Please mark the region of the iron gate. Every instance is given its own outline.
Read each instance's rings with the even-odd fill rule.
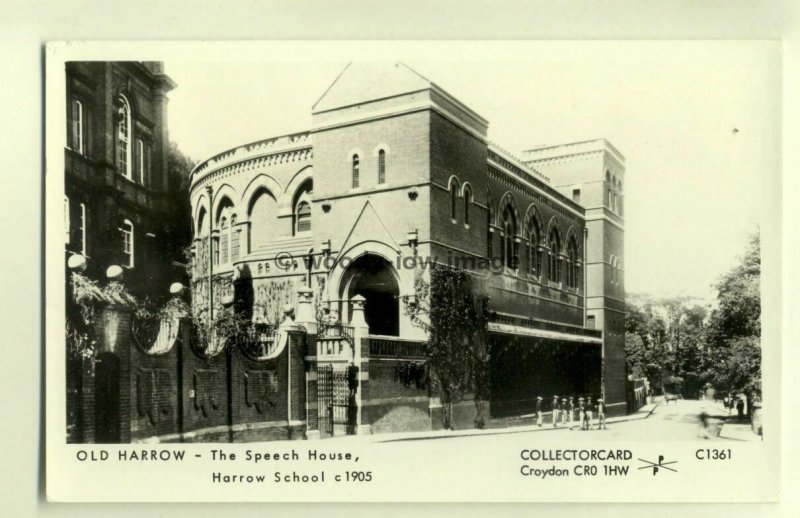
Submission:
[[[319,365],[318,370],[318,411],[320,435],[323,438],[346,434],[351,435],[355,433],[356,417],[356,408],[355,397],[357,385],[357,368],[352,366],[345,370],[334,370],[333,365]]]

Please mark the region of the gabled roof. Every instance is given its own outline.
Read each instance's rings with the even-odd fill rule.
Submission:
[[[313,113],[323,112],[365,102],[388,98],[432,88],[432,82],[409,67],[399,62],[372,62],[358,63],[350,62],[322,95],[312,108]]]

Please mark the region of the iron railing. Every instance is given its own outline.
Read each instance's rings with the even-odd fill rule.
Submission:
[[[370,356],[375,357],[400,358],[419,358],[421,359],[425,357],[425,341],[412,340],[376,335],[368,335]]]

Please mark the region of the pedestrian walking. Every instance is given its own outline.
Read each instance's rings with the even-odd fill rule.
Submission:
[[[542,418],[542,411],[543,399],[540,395],[539,397],[538,395],[536,404],[537,426],[541,428],[543,419]]]
[[[605,423],[605,406],[603,398],[598,398],[597,401],[596,409],[598,421],[598,429],[607,429]]]
[[[739,420],[740,418],[741,420],[744,416],[744,400],[740,397],[737,398],[736,407]]]
[[[591,429],[591,424],[593,417],[593,406],[591,397],[587,397],[586,408],[585,412],[586,414],[586,429],[589,430]]]
[[[560,411],[560,404],[558,396],[556,395],[553,400],[552,405],[552,423],[554,428],[557,427],[558,420]]]
[[[708,426],[708,415],[704,410],[700,415],[700,419],[701,427],[699,431],[699,437],[705,439],[709,439]]]
[[[568,423],[568,402],[566,397],[564,397],[561,401],[561,423],[566,426]]]
[[[724,406],[728,412],[729,413],[730,413],[729,404],[729,396],[727,395],[724,396],[723,401]]]

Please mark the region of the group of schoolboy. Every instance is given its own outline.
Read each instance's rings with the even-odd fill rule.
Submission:
[[[573,397],[559,399],[558,396],[554,396],[551,407],[552,411],[552,426],[557,427],[559,422],[563,425],[569,425],[569,429],[572,430],[576,423],[575,417],[577,412],[577,416],[581,426],[581,430],[589,430],[592,425],[592,420],[595,415],[597,419],[597,429],[606,429],[605,418],[606,410],[604,402],[602,398],[597,398],[596,403],[592,406],[591,398],[579,397],[577,407]],[[537,397],[536,411],[537,419],[537,424],[540,428],[543,424],[543,397]]]

